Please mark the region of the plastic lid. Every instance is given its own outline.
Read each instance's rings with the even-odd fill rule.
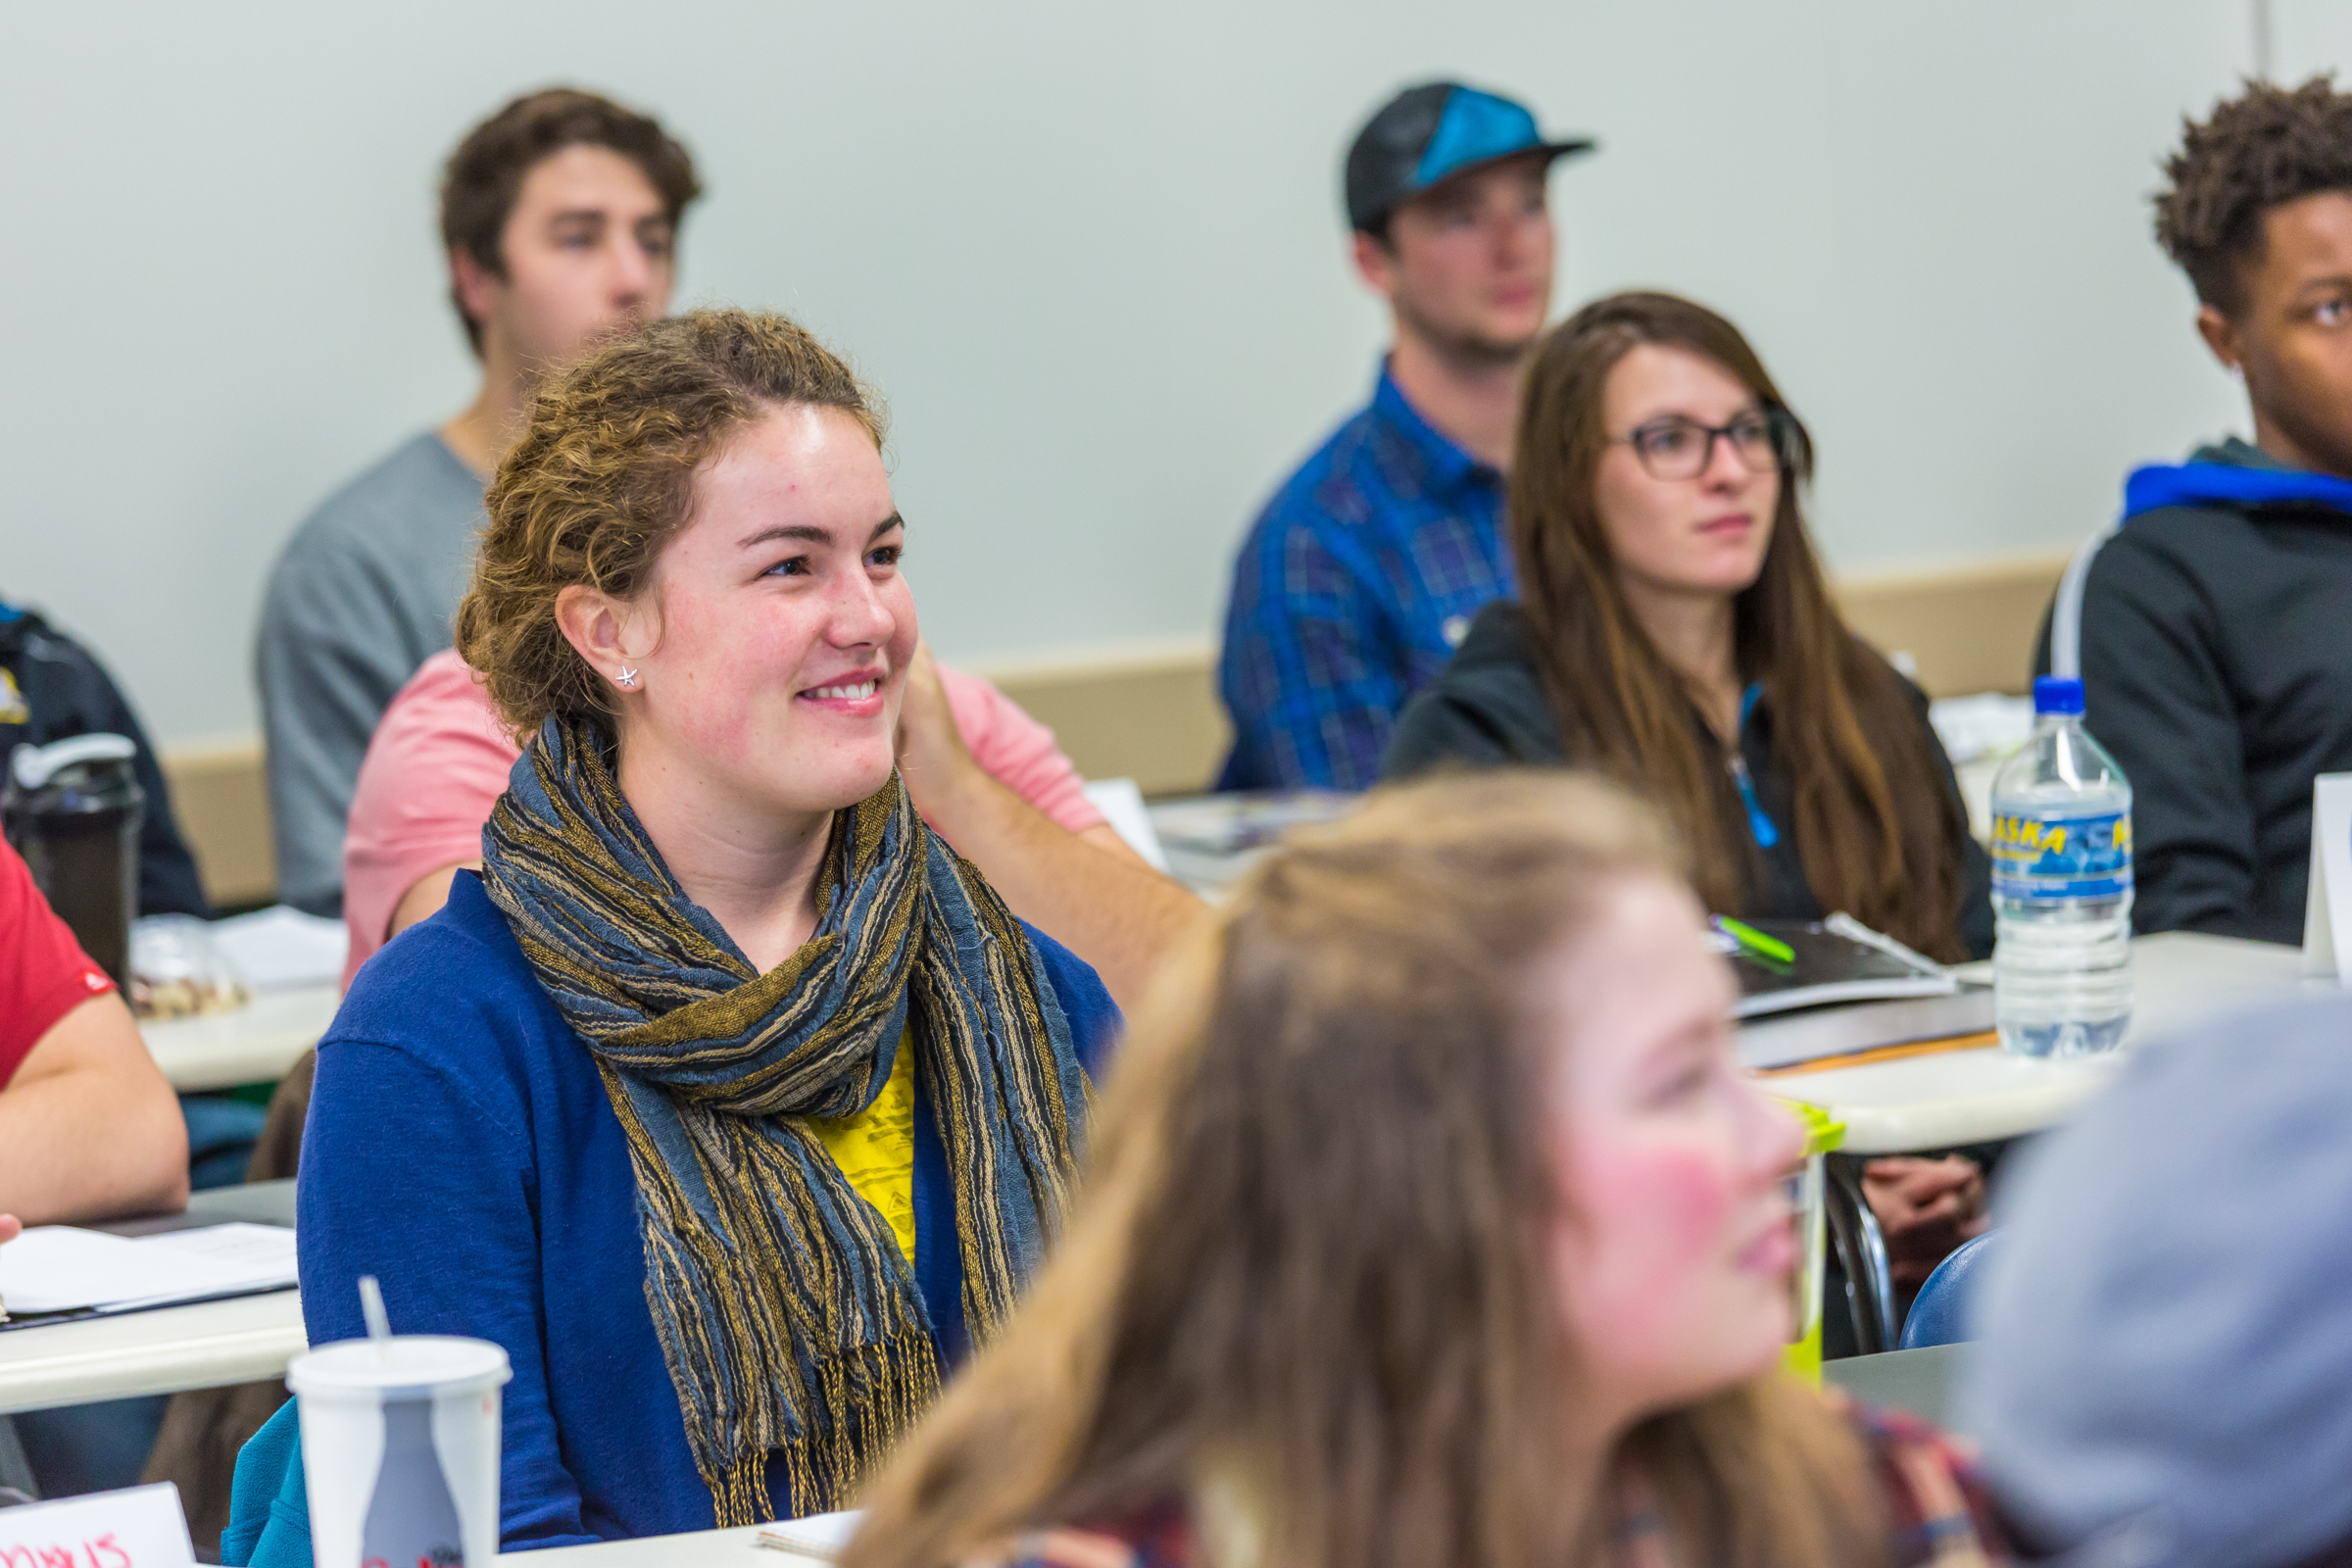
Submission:
[[[39,789],[64,768],[81,763],[104,760],[128,760],[136,757],[136,745],[129,738],[114,733],[94,733],[73,737],[44,746],[19,745],[11,758],[11,767],[18,786],[27,791]]]
[[[2084,713],[2084,700],[2082,683],[2078,677],[2040,676],[2034,682],[2034,702],[2035,714],[2064,714],[2079,715]]]
[[[333,1343],[295,1357],[285,1373],[289,1389],[306,1397],[389,1397],[483,1392],[503,1386],[513,1376],[507,1350],[494,1343],[468,1338],[430,1336],[396,1336],[384,1342],[361,1339]]]
[[[1845,1123],[1835,1118],[1825,1109],[1807,1102],[1779,1099],[1778,1102],[1797,1117],[1805,1125],[1807,1136],[1806,1155],[1811,1156],[1825,1153],[1841,1147],[1846,1131]]]

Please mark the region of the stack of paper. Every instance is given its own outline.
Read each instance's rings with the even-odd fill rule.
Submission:
[[[1087,781],[1083,790],[1090,804],[1098,809],[1121,839],[1156,870],[1167,872],[1167,860],[1139,786],[1132,777]]]
[[[862,1509],[813,1515],[761,1527],[755,1539],[757,1546],[818,1562],[838,1562],[862,1520]]]
[[[295,1233],[287,1227],[231,1223],[132,1239],[69,1226],[35,1227],[0,1249],[0,1308],[15,1316],[85,1309],[116,1311],[291,1286],[297,1278]]]
[[[220,949],[256,991],[334,983],[340,979],[348,949],[348,931],[341,920],[310,915],[283,905],[210,923],[209,930]]]

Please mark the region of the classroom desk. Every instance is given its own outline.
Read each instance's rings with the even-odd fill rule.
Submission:
[[[327,984],[263,992],[234,1011],[205,1016],[139,1022],[140,1034],[175,1091],[191,1093],[278,1080],[324,1034],[340,1003],[337,987]]]
[[[229,1299],[0,1331],[0,1414],[225,1385],[275,1376],[307,1346],[298,1291],[290,1289]],[[104,1226],[129,1235],[235,1220],[291,1224],[294,1183],[288,1180],[194,1194],[185,1215]]]
[[[1769,1080],[1772,1094],[1819,1105],[1846,1124],[1844,1153],[1867,1156],[2006,1140],[2054,1126],[2111,1079],[2123,1053],[2068,1061],[2035,1060],[1988,1047],[1813,1072],[1795,1072]],[[2304,976],[2300,949],[2178,931],[2133,940],[2134,1010],[2125,1047],[2241,1007],[2335,990],[2334,981]]]
[[[513,1553],[518,1567],[541,1568],[808,1568],[809,1564],[834,1562],[856,1520],[853,1514],[834,1514],[777,1524],[697,1532]],[[806,1539],[808,1550],[760,1544],[757,1539],[763,1530]]]
[[[1860,1170],[1871,1156],[2003,1141],[2054,1127],[2110,1081],[2132,1045],[2240,1008],[2336,990],[2335,981],[2305,976],[2299,948],[2177,931],[2133,940],[2134,1010],[2123,1051],[2068,1061],[2026,1059],[1992,1046],[1772,1077],[1772,1094],[1821,1106],[1847,1127],[1841,1150],[1828,1160],[1827,1211],[1831,1240],[1857,1298],[1854,1315],[1857,1342],[1864,1352],[1890,1352],[1900,1326],[1879,1228],[1860,1191]]]

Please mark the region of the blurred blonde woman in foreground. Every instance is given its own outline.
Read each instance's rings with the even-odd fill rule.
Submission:
[[[1726,1014],[1733,989],[1657,818],[1616,790],[1582,777],[1497,774],[1391,791],[1260,866],[1167,973],[1140,1018],[1102,1110],[1098,1158],[1068,1232],[1027,1304],[877,1482],[847,1568],[1015,1563],[1072,1568],[1557,1568],[1563,1564],[1952,1565],[2000,1560],[1975,1477],[1933,1430],[1820,1397],[1778,1374],[1798,1250],[1782,1179],[1802,1152],[1797,1128],[1737,1070]]]

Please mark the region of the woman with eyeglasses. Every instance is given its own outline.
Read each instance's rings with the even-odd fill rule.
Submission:
[[[1690,847],[1693,886],[1717,914],[1808,920],[1837,909],[1943,960],[1987,956],[1993,943],[1988,858],[1973,838],[1949,763],[1928,721],[1926,698],[1844,625],[1831,600],[1801,516],[1800,489],[1812,474],[1812,443],[1742,334],[1716,312],[1669,294],[1633,291],[1588,305],[1542,341],[1526,380],[1506,504],[1522,600],[1482,611],[1447,668],[1403,709],[1383,769],[1389,777],[1501,764],[1578,764],[1610,774],[1661,808]],[[1916,1290],[1940,1259],[1987,1225],[1984,1172],[1973,1158],[1875,1159],[1863,1179],[1898,1291]]]
[[[1812,442],[1737,327],[1702,305],[1661,293],[1635,291],[1590,304],[1544,339],[1527,377],[1507,503],[1522,601],[1493,605],[1474,621],[1451,663],[1404,709],[1384,768],[1392,778],[1455,766],[1572,763],[1608,772],[1662,807],[1690,845],[1697,889],[1717,913],[1807,919],[1838,909],[1940,959],[1984,956],[1992,944],[1988,871],[1920,693],[1843,624],[1830,598],[1801,515],[1800,489],[1812,472]]]

